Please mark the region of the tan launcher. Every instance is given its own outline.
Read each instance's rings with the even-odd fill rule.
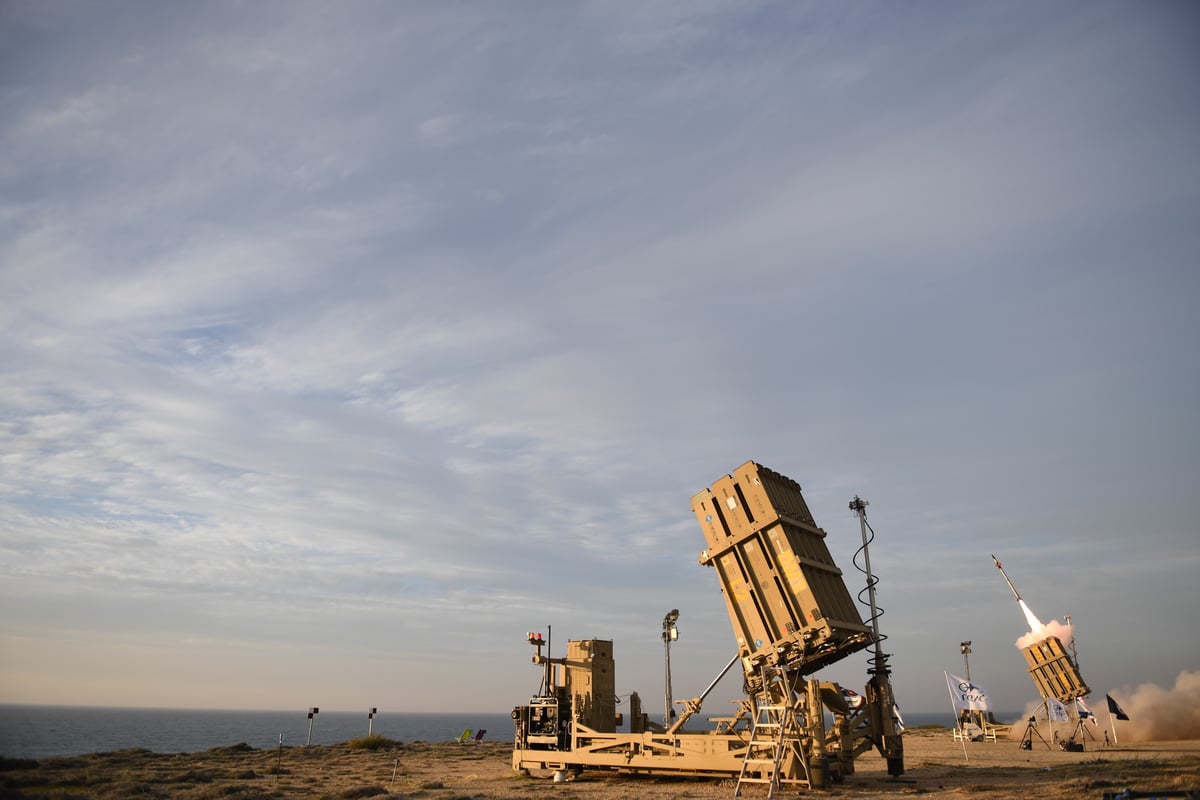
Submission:
[[[683,711],[660,726],[649,719],[636,692],[629,697],[628,720],[616,711],[615,664],[610,640],[568,641],[564,658],[552,658],[542,634],[528,634],[537,651],[532,660],[544,670],[541,686],[529,703],[513,709],[515,736],[512,764],[515,770],[552,769],[564,780],[587,769],[736,779],[738,796],[746,783],[767,783],[769,797],[782,785],[820,790],[854,772],[854,758],[875,747],[893,778],[904,773],[902,738],[875,606],[875,578],[870,573],[865,502],[856,497],[849,505],[861,522],[866,579],[870,616],[865,623],[825,543],[827,533],[816,525],[796,481],[749,461],[694,496],[691,505],[708,543],[698,562],[715,570],[728,609],[738,652],[702,694],[680,703]],[[736,714],[709,718],[701,730],[697,720],[703,701],[726,673],[740,662],[747,696],[735,700]],[[867,648],[875,649],[862,695],[813,676],[819,670]],[[669,614],[664,623],[664,643],[671,631]]]

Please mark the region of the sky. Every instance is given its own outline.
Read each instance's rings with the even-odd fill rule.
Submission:
[[[637,2],[77,2],[6,0],[0,10],[0,702],[152,707],[508,712],[539,688],[527,631],[549,633],[557,657],[568,639],[613,639],[618,693],[638,692],[653,719],[664,706],[663,614],[681,610],[671,661],[675,698],[699,695],[737,648],[690,497],[752,459],[799,482],[853,595],[864,585],[851,560],[863,541],[850,498],[867,498],[873,568],[896,699],[907,713],[949,709],[944,672],[965,673],[959,642],[971,640],[970,672],[1000,710],[1019,710],[1038,697],[1016,642],[1027,620],[990,558],[994,553],[1039,620],[1072,618],[1081,675],[1100,699],[1200,670],[1200,546],[1191,498],[1200,479],[1200,269],[1200,8],[1189,2]],[[819,674],[861,691],[869,656],[858,652]],[[740,679],[726,678],[705,705],[719,716],[740,693]]]

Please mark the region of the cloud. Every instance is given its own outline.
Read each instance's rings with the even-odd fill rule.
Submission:
[[[497,680],[524,695],[522,632],[546,621],[574,636],[626,631],[621,683],[645,689],[659,679],[658,597],[690,619],[678,683],[704,684],[728,657],[729,634],[713,576],[694,562],[702,543],[687,506],[691,494],[750,457],[801,480],[846,573],[859,534],[844,505],[857,492],[872,500],[885,622],[896,627],[898,693],[907,711],[940,703],[940,635],[959,623],[998,652],[988,686],[1015,707],[1030,689],[1010,645],[1023,620],[988,610],[1009,598],[969,590],[976,557],[1002,544],[1040,610],[1089,600],[1074,618],[1090,682],[1135,674],[1131,656],[1098,651],[1108,629],[1141,617],[1105,586],[1110,572],[1187,574],[1186,519],[1176,503],[1196,470],[1188,421],[1198,385],[1182,364],[1194,335],[1194,107],[1178,78],[1192,59],[1157,11],[1043,10],[1035,23],[1002,9],[876,15],[715,3],[617,13],[600,3],[530,14],[439,6],[340,11],[305,5],[284,19],[269,7],[119,8],[65,15],[50,7],[16,9],[5,28],[0,223],[0,558],[7,585],[0,643],[21,641],[12,700],[48,698],[39,666],[93,645],[92,625],[111,634],[112,680],[80,675],[67,702],[169,703],[169,685],[142,699],[115,671],[162,640],[186,654],[228,648],[244,683],[298,658],[333,676],[344,652],[427,665],[465,650],[518,656]],[[1194,660],[1194,648],[1131,625],[1139,647],[1171,652],[1149,681]],[[954,585],[973,617],[929,627]],[[191,674],[207,703],[219,705],[229,681]],[[293,682],[262,702],[288,704]],[[452,642],[425,638],[439,628],[459,632]],[[160,653],[164,671],[188,660]]]

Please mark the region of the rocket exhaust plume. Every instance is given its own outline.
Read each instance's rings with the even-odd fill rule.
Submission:
[[[1036,633],[1045,627],[1028,606],[1023,599],[1019,603],[1029,625],[1031,633]]]
[[[1019,594],[1005,572],[1001,563],[993,554],[992,559],[1004,578],[1005,581],[1016,598],[1029,626],[1029,633],[1022,636],[1015,643],[1018,648],[1022,649],[1041,641],[1051,636],[1055,636],[1068,646],[1073,639],[1073,631],[1072,626],[1053,620],[1049,623],[1042,623]]]
[[[1030,632],[1020,637],[1015,643],[1016,647],[1022,649],[1053,636],[1059,639],[1065,647],[1070,647],[1073,640],[1073,626],[1054,619],[1043,625],[1022,600],[1021,605],[1030,626]]]

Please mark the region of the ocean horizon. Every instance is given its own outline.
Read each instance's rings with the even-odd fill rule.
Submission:
[[[321,711],[312,719],[311,735],[307,711],[225,710],[0,704],[0,758],[54,758],[138,748],[160,753],[194,753],[243,743],[258,749],[312,745],[338,744],[373,733],[401,742],[448,741],[458,738],[464,730],[485,730],[484,741],[511,741],[514,731],[509,710],[477,712],[414,712],[380,711],[369,721],[367,712]],[[950,727],[955,723],[952,712],[905,713],[907,727],[934,725]],[[996,714],[997,720],[1020,720],[1020,713]]]
[[[513,728],[510,712],[410,712],[380,711],[369,720],[367,711],[356,712],[320,710],[312,719],[311,734],[307,711],[140,708],[0,704],[0,756],[12,758],[53,758],[138,748],[160,753],[190,753],[243,743],[259,749],[287,747],[341,743],[373,733],[403,742],[424,741],[446,741],[458,738],[464,730],[486,730],[485,741],[512,740]]]

